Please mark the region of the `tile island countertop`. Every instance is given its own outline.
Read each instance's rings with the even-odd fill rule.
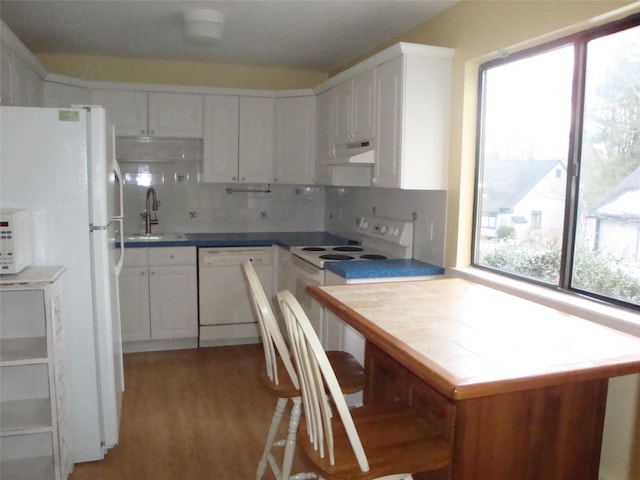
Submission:
[[[448,398],[457,400],[551,386],[571,382],[611,377],[640,372],[640,338],[535,303],[509,294],[464,280],[444,278],[439,280],[310,287],[308,293],[375,344]]]

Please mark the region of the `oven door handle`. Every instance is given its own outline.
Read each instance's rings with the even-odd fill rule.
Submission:
[[[302,273],[307,274],[312,277],[317,278],[321,274],[323,270],[292,254],[291,259],[292,266],[297,269]]]

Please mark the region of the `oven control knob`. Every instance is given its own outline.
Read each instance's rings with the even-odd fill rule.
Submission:
[[[367,228],[368,230],[369,224],[366,220],[365,220],[364,220],[361,225],[361,228],[366,230]]]
[[[380,230],[381,234],[383,234],[384,235],[387,231],[388,227],[385,225],[381,225]]]
[[[400,235],[400,231],[397,227],[393,229],[393,236],[398,237]]]

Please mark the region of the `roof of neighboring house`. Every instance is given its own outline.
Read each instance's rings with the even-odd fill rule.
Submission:
[[[620,182],[610,191],[607,194],[596,208],[593,216],[600,218],[606,218],[620,220],[640,220],[640,167],[639,167]]]
[[[482,208],[483,212],[498,212],[502,211],[510,213],[517,203],[524,197],[554,168],[563,164],[557,160],[546,160],[544,161],[508,161],[486,162],[484,166],[483,191],[484,196]]]

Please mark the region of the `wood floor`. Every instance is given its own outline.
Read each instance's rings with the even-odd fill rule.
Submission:
[[[255,473],[276,401],[262,386],[259,379],[259,370],[263,357],[261,345],[248,345],[159,352],[126,354],[124,361],[126,389],[124,395],[119,445],[110,450],[103,461],[76,464],[70,480],[155,480],[255,479]],[[308,470],[298,456],[294,464],[294,473]],[[284,425],[278,438],[284,438],[286,429]],[[274,479],[269,470],[264,479]]]

